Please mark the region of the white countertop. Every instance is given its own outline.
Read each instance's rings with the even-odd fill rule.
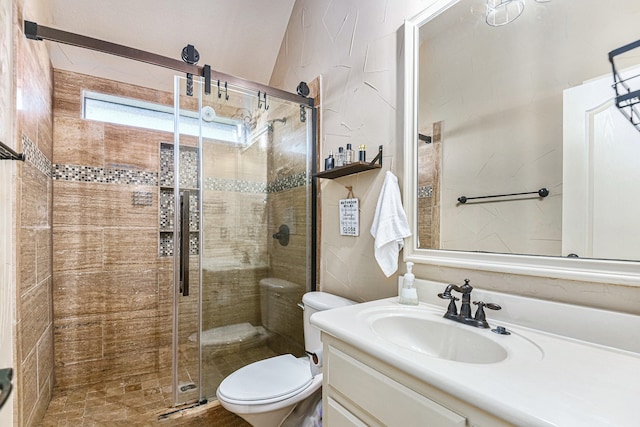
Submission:
[[[478,364],[446,360],[420,353],[394,344],[378,335],[368,324],[372,313],[408,313],[412,310],[422,310],[426,316],[441,319],[445,311],[442,307],[421,302],[419,306],[399,305],[397,297],[385,299],[317,313],[312,316],[311,322],[325,332],[403,371],[460,399],[485,410],[506,421],[521,426],[576,426],[585,427],[608,426],[612,427],[639,426],[640,422],[635,404],[640,395],[640,354],[579,340],[509,323],[503,319],[496,323],[491,320],[492,311],[486,314],[491,326],[502,325],[513,333],[509,336],[500,336],[486,329],[475,328],[444,319],[461,328],[469,328],[503,345],[509,355],[498,363]],[[584,328],[589,328],[588,318],[584,320]]]

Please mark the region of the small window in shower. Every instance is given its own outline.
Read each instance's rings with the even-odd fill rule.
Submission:
[[[149,129],[168,132],[174,132],[174,122],[173,107],[134,99],[86,91],[83,94],[83,117],[87,119],[122,125],[134,126]],[[240,122],[221,117],[217,117],[211,121],[202,121],[202,137],[206,138],[240,144],[245,140],[243,128]],[[197,111],[183,111],[180,117],[180,133],[193,136],[199,136],[199,123]]]

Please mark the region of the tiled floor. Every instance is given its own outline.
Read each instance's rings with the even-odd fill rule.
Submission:
[[[173,413],[166,418],[158,419],[160,415],[177,411],[172,407],[173,399],[171,388],[171,375],[147,374],[134,376],[121,380],[69,391],[56,390],[40,426],[45,427],[64,426],[68,427],[85,426],[105,427],[118,426],[136,427],[151,426],[196,426],[241,427],[250,426],[243,419],[227,411],[216,402],[190,409]],[[203,362],[202,366],[205,386],[205,395],[214,396],[217,388],[223,378],[244,365],[276,355],[267,345],[260,345],[217,354],[203,351]],[[194,390],[182,397],[197,399],[198,391]],[[192,378],[186,370],[181,377]]]
[[[217,402],[175,413],[165,419],[159,420],[159,416],[175,410],[172,406],[171,385],[171,377],[159,378],[157,374],[135,376],[123,381],[118,381],[67,392],[56,391],[40,427],[66,426],[71,427],[84,426],[107,427],[125,426],[130,427],[156,426],[190,426],[243,427],[250,426],[245,421],[221,407]]]
[[[151,374],[132,376],[124,380],[114,381],[71,391],[56,390],[47,410],[40,427],[69,427],[92,426],[99,427],[124,426],[128,427],[159,426],[196,426],[241,427],[250,426],[243,419],[227,411],[216,402],[190,409],[173,413],[169,416],[160,420],[158,416],[176,411],[173,407],[172,388],[172,378],[169,373],[163,374]],[[205,396],[215,396],[215,392],[222,379],[242,366],[278,355],[262,342],[262,345],[252,346],[235,351],[213,352],[205,347],[203,351],[203,379]],[[185,369],[181,373],[182,382],[189,382],[194,377]],[[182,398],[197,400],[198,389],[189,391]]]

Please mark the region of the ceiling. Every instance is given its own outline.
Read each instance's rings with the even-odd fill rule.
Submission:
[[[98,1],[76,0],[53,0],[50,4],[51,23],[40,23],[54,28],[119,44],[180,60],[183,47],[193,44],[200,54],[198,65],[210,65],[213,70],[268,85],[282,43],[295,0],[191,0],[187,1],[169,0],[110,0]],[[52,67],[158,89],[172,91],[174,71],[151,65],[73,46],[49,42]]]

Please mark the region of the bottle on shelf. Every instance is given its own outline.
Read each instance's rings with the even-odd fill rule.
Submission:
[[[366,146],[363,144],[359,146],[358,159],[358,160],[362,162],[366,162]]]
[[[325,160],[325,170],[330,170],[334,168],[335,164],[334,160],[333,153],[334,152],[330,151],[328,156]]]
[[[344,147],[338,147],[338,152],[335,157],[335,167],[340,167],[345,165],[345,154],[343,148]]]
[[[346,145],[345,158],[345,165],[347,165],[353,163],[354,159],[354,154],[351,143],[347,143]]]

